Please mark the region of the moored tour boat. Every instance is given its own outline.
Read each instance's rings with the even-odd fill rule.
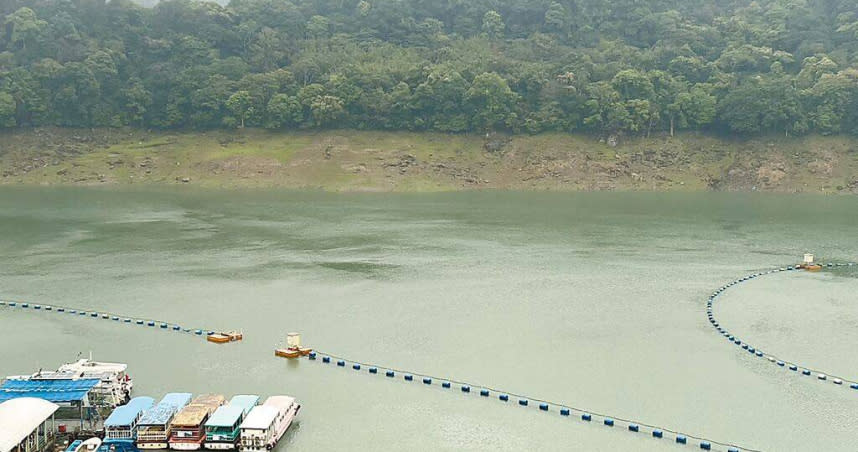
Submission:
[[[200,395],[175,415],[171,423],[171,431],[168,442],[171,449],[178,450],[200,450],[206,437],[205,430],[205,423],[215,410],[224,404],[225,400],[223,395]]]
[[[240,451],[245,452],[263,452],[274,448],[290,426],[300,410],[300,406],[293,397],[285,396],[270,396],[263,404],[252,409],[241,425]]]
[[[177,412],[183,408],[190,402],[192,395],[189,393],[169,393],[162,398],[160,402],[152,408],[145,411],[137,424],[137,447],[140,449],[167,449],[171,430],[171,423]]]
[[[232,398],[228,404],[220,407],[211,415],[205,425],[206,438],[204,448],[214,450],[229,450],[236,449],[240,436],[240,425],[253,407],[257,405],[259,401],[259,396],[251,395],[237,395]]]
[[[138,423],[142,416],[144,411],[150,409],[154,404],[154,400],[150,397],[135,397],[126,404],[115,409],[104,422],[105,432],[104,438],[98,450],[100,452],[136,452],[139,450],[136,444]]]

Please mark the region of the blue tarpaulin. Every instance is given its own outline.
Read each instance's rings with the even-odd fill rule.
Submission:
[[[74,380],[60,379],[54,380],[47,379],[43,380],[7,380],[0,388],[0,402],[12,399],[27,397],[38,398],[57,403],[82,401],[93,387],[99,383],[99,379],[82,379]]]

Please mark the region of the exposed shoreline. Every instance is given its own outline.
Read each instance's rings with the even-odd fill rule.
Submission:
[[[125,129],[94,130],[45,128],[0,132],[0,185],[189,185],[217,188],[274,187],[349,192],[420,192],[489,189],[572,191],[753,191],[858,194],[858,139],[851,137],[762,138],[730,141],[696,134],[629,139],[614,148],[587,136],[560,134],[506,136],[450,135],[433,133],[349,131],[279,132],[256,130],[193,132],[154,132]]]

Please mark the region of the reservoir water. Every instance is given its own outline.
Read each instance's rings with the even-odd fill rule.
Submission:
[[[667,441],[501,402],[306,361],[288,362],[272,356],[287,331],[300,331],[307,345],[359,360],[466,380],[766,451],[858,451],[858,392],[790,373],[730,346],[706,321],[705,300],[715,287],[750,272],[797,261],[805,251],[837,260],[858,260],[858,198],[749,194],[560,193],[334,194],[297,192],[94,189],[0,188],[0,296],[42,304],[59,304],[215,328],[244,330],[244,342],[219,346],[185,335],[83,318],[0,308],[0,373],[7,375],[51,368],[91,351],[97,360],[128,362],[137,394],[157,397],[172,391],[295,395],[305,405],[299,418],[278,449],[282,451],[375,450],[515,450],[662,451],[682,447]],[[770,275],[727,292],[716,305],[719,321],[740,337],[779,356],[858,379],[858,273],[838,272]]]

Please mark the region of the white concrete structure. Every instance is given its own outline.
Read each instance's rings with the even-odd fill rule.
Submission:
[[[53,403],[38,398],[17,398],[0,403],[0,452],[36,452],[41,451],[53,436],[53,416],[59,406]],[[51,421],[50,428],[47,421]]]

